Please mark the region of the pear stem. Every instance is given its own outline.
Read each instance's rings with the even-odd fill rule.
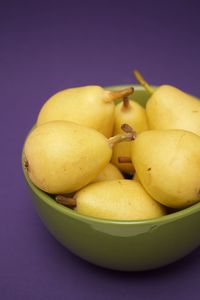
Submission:
[[[129,99],[127,96],[123,98],[123,104],[122,108],[125,109],[129,109],[130,105]]]
[[[134,92],[134,88],[132,87],[131,87],[117,91],[106,91],[107,93],[106,92],[106,97],[104,99],[105,102],[110,102],[126,97],[130,95]]]
[[[124,132],[129,133],[134,133],[134,134],[136,138],[136,133],[133,129],[129,124],[124,123],[124,124],[121,125],[121,128]]]
[[[131,127],[127,124],[123,124],[121,127],[124,132],[125,130],[125,133],[121,133],[114,136],[108,139],[109,146],[112,148],[117,144],[121,142],[127,141],[131,141],[135,139],[136,137],[136,133],[137,132],[133,131],[132,127]]]
[[[65,206],[72,208],[76,206],[76,200],[73,198],[68,197],[61,195],[57,195],[55,198],[56,202]]]
[[[149,94],[152,95],[154,91],[150,84],[146,81],[140,72],[136,70],[135,69],[133,73],[134,75],[134,76],[138,82],[142,85]]]
[[[123,157],[118,157],[118,162],[121,163],[132,163],[132,161],[130,157],[122,156]]]

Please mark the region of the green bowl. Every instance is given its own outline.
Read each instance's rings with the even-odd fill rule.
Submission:
[[[128,271],[137,271],[154,269],[169,264],[182,258],[200,245],[200,237],[198,229],[200,226],[200,202],[190,207],[156,219],[141,221],[118,221],[106,220],[84,216],[78,214],[72,210],[57,203],[49,196],[33,185],[27,175],[25,168],[23,167],[25,178],[31,193],[33,202],[40,217],[46,227],[49,231],[62,245],[75,254],[85,260],[96,265],[110,269]],[[147,102],[148,96],[142,87],[135,85],[134,99],[143,105]],[[120,88],[128,87],[128,85],[109,87],[113,90]]]

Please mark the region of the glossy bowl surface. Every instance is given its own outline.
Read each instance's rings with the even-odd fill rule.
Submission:
[[[154,269],[166,265],[182,258],[200,245],[200,237],[198,228],[200,228],[200,202],[179,212],[175,212],[160,218],[142,221],[112,221],[83,216],[78,214],[72,210],[57,203],[49,196],[33,185],[27,175],[25,168],[23,168],[25,179],[32,196],[33,203],[41,219],[48,230],[59,242],[72,252],[87,261],[102,267],[116,270],[131,271],[137,271]],[[142,87],[135,85],[134,100],[143,105],[147,102],[148,96]],[[131,85],[121,85],[108,88],[113,90],[130,86]]]

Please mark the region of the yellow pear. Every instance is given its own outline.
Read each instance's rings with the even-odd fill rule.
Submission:
[[[141,133],[132,144],[132,160],[138,177],[145,189],[154,199],[169,207],[180,209],[188,206],[200,201],[200,137],[190,131],[170,129],[172,130],[151,130]]]
[[[105,181],[117,179],[122,179],[124,178],[122,174],[118,168],[114,165],[111,163],[107,164],[106,166],[100,173],[93,181],[94,182]]]
[[[114,100],[122,98],[122,97],[130,94],[134,91],[132,87],[118,91],[109,91],[99,86],[85,86],[79,87],[66,89],[59,92],[55,94],[46,101],[42,107],[39,113],[37,120],[37,126],[47,122],[55,120],[64,120],[73,122],[82,125],[93,128],[104,134],[106,137],[110,137],[113,131],[114,115],[114,111],[115,107]]]
[[[141,184],[132,180],[121,179],[121,180],[102,181],[100,182],[90,184],[82,189],[76,193],[73,199],[68,199],[61,196],[56,196],[56,201],[62,204],[67,205],[72,203],[75,208],[76,212],[83,215],[106,219],[115,220],[139,220],[150,219],[160,217],[166,214],[165,208],[159,203],[153,199],[149,196],[141,185]]]
[[[187,130],[200,135],[200,101],[194,97],[184,92],[177,88],[170,85],[162,85],[154,90],[150,86],[144,79],[140,73],[136,70],[135,74],[138,79],[150,93],[150,97],[147,102],[146,106],[146,110],[149,123],[149,127],[152,129],[180,129]]]
[[[122,132],[121,125],[125,123],[129,124],[132,128],[133,127],[135,132],[139,133],[148,129],[148,125],[147,120],[145,109],[138,103],[134,101],[129,100],[127,97],[124,97],[123,101],[116,105],[115,113],[114,130],[114,134],[118,134],[118,133]],[[112,163],[114,164],[123,172],[132,174],[134,170],[132,163],[119,163],[118,158],[121,157],[130,157],[131,153],[131,144],[128,142],[122,142],[124,143],[116,144],[113,149]]]
[[[34,128],[27,137],[24,148],[25,166],[32,182],[43,191],[54,194],[65,194],[73,192],[79,189],[95,179],[110,161],[112,154],[112,148],[115,143],[122,141],[125,139],[132,139],[131,134],[123,134],[107,139],[105,136],[94,129],[82,126],[75,123],[64,121],[52,121]]]

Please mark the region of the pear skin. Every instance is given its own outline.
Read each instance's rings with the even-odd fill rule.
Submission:
[[[150,128],[153,129],[180,129],[187,130],[200,135],[200,101],[194,97],[172,86],[168,85],[162,85],[156,89],[152,95],[147,102],[146,106],[146,110]]]
[[[165,208],[160,204],[151,198],[146,192],[140,183],[129,180],[124,179],[120,180],[104,181],[90,184],[79,191],[75,195],[76,204],[75,211],[83,215],[112,220],[141,220],[155,218],[160,217],[166,214]]]
[[[97,177],[97,176],[109,162],[112,154],[112,150],[108,143],[108,139],[96,130],[73,123],[64,121],[52,121],[34,128],[29,135],[26,140],[24,148],[24,152],[26,160],[26,165],[28,174],[32,182],[43,191],[54,194],[65,194],[73,192],[79,189],[90,182]]]
[[[121,126],[124,122],[125,123],[129,124],[134,130],[138,134],[143,131],[148,130],[148,125],[146,113],[145,108],[136,102],[132,100],[125,101],[127,102],[121,102],[117,105],[116,106],[115,110],[114,133],[115,134],[122,132]],[[132,174],[134,170],[133,164],[131,163],[119,163],[118,158],[121,157],[130,157],[131,155],[131,144],[128,142],[122,142],[124,143],[116,144],[113,149],[112,163],[116,165],[122,172]]]
[[[139,178],[136,172],[135,172],[133,177],[132,180],[139,182],[140,182],[139,179]]]
[[[109,163],[100,173],[93,181],[94,182],[105,181],[117,179],[124,179],[123,175],[122,174],[118,168],[114,165],[111,163]]]
[[[85,86],[79,87],[66,89],[59,92],[55,94],[46,101],[42,107],[39,113],[37,120],[37,126],[47,122],[55,120],[64,120],[69,121],[85,126],[93,128],[105,135],[106,137],[110,137],[112,135],[114,122],[114,113],[115,107],[114,100],[119,99],[124,95],[128,95],[133,92],[133,88],[129,88],[119,91],[110,91],[106,90],[99,86]]]
[[[197,135],[191,132],[183,130],[172,130],[150,130],[139,134],[132,145],[132,160],[138,177],[145,189],[154,199],[166,206],[177,209],[181,209],[200,201],[200,137]]]

